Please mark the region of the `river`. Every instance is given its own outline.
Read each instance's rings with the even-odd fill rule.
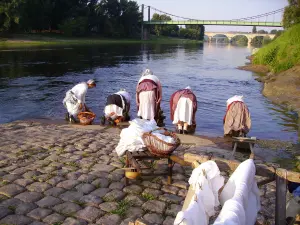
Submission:
[[[142,71],[146,68],[150,68],[161,80],[163,87],[163,97],[162,108],[165,113],[167,126],[171,127],[169,112],[169,98],[173,92],[189,85],[196,95],[198,100],[197,123],[197,134],[212,136],[223,135],[223,125],[222,121],[226,107],[226,100],[233,95],[243,95],[251,113],[252,121],[252,128],[249,135],[264,139],[275,139],[297,141],[298,135],[297,114],[287,111],[284,106],[277,106],[273,104],[261,94],[262,84],[254,79],[256,75],[252,72],[237,70],[237,66],[244,65],[252,49],[245,47],[235,47],[230,45],[196,44],[113,44],[115,45],[52,47],[35,47],[16,49],[0,49],[0,123],[4,123],[22,119],[37,118],[46,118],[60,120],[64,118],[65,110],[62,103],[66,91],[77,83],[93,78],[97,81],[97,87],[88,91],[86,100],[89,107],[96,113],[99,120],[104,108],[107,95],[115,92],[122,88],[128,90],[134,99],[136,84]],[[131,114],[133,118],[136,114],[135,101],[132,101]]]

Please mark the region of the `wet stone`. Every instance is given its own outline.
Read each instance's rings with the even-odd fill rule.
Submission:
[[[125,192],[129,194],[140,194],[142,192],[142,188],[140,186],[136,185],[129,185],[131,186],[127,186],[122,190]]]
[[[82,209],[81,208],[79,205],[78,205],[74,203],[70,202],[66,202],[61,204],[60,204],[53,207],[53,211],[54,210],[58,213],[62,214],[69,215],[73,214]]]
[[[51,188],[51,185],[50,185],[46,183],[36,182],[28,186],[27,187],[27,188],[29,191],[42,192],[46,191],[47,189]]]
[[[117,181],[115,182],[122,180],[120,179],[124,178],[124,174],[112,173],[111,173],[106,177],[112,181]]]
[[[171,216],[176,217],[177,213],[181,211],[182,207],[181,205],[171,204],[167,209],[165,213],[167,215]]]
[[[114,182],[110,184],[109,188],[115,190],[122,190],[124,187],[124,183],[120,182]]]
[[[148,196],[156,198],[158,198],[162,193],[161,191],[154,189],[147,188],[143,191],[142,195],[143,197]]]
[[[154,183],[147,181],[143,181],[142,184],[144,187],[155,189],[160,189],[161,187],[161,185],[156,183]]]
[[[163,223],[163,225],[173,225],[175,220],[175,218],[168,216],[167,216]]]
[[[36,177],[42,174],[40,173],[42,172],[37,171],[29,171],[24,174],[23,175],[24,178],[29,179],[33,179],[31,178]]]
[[[64,221],[65,222],[61,224],[64,225],[87,225],[87,222],[83,220],[79,219],[76,219],[69,217]]]
[[[38,205],[38,206],[44,208],[48,208],[61,203],[62,201],[59,199],[51,196],[47,196],[45,197],[39,201],[35,203]]]
[[[79,201],[83,203],[88,206],[92,206],[99,207],[97,206],[103,202],[101,198],[97,196],[91,195],[86,195],[82,197],[81,197]]]
[[[170,193],[176,195],[179,189],[176,187],[170,185],[166,185],[164,186],[163,186],[161,190],[165,192]]]
[[[110,190],[109,188],[101,188],[97,189],[89,194],[92,195],[97,196],[101,198],[105,196]]]
[[[33,210],[26,215],[37,220],[41,220],[52,213],[52,210],[49,209],[37,208]]]
[[[34,223],[30,223],[30,225],[47,225],[47,224],[42,222],[36,221],[32,222]]]
[[[33,203],[22,203],[18,205],[15,210],[15,214],[21,215],[25,215],[34,209],[37,208],[37,205]]]
[[[143,217],[147,222],[149,222],[151,224],[162,224],[162,223],[164,220],[162,216],[158,214],[153,213],[149,213],[147,214]]]
[[[0,220],[0,224],[5,224],[9,225],[13,224],[22,225],[27,225],[31,223],[32,221],[33,223],[33,219],[26,216],[20,215],[9,215]]]
[[[133,206],[140,206],[145,202],[140,196],[134,195],[127,195],[125,199],[125,200],[130,202]]]
[[[111,214],[113,215],[106,215],[99,219],[99,221],[98,219],[96,223],[98,224],[105,225],[116,225],[120,224],[121,220],[120,216],[115,214]]]
[[[68,173],[66,177],[68,178],[66,179],[73,180],[77,180],[81,175],[81,173],[79,172],[70,172],[72,173]],[[75,168],[71,168],[72,170]]]
[[[14,197],[21,200],[22,200],[22,201],[27,203],[31,203],[35,202],[39,200],[43,197],[43,194],[38,192],[24,192],[20,194]]]
[[[44,193],[44,194],[49,196],[50,195],[54,197],[58,197],[61,193],[65,192],[65,189],[56,187],[52,187],[54,188],[49,189],[45,192]]]
[[[48,224],[55,224],[55,223],[57,224],[61,222],[62,223],[65,219],[65,217],[59,214],[55,213],[53,214],[52,214],[44,218],[43,221],[44,222]]]
[[[178,196],[184,197],[185,198],[187,194],[188,191],[184,189],[181,189],[180,191],[179,189]]]
[[[159,200],[169,203],[180,204],[180,203],[183,199],[184,198],[175,195],[169,194],[166,194],[159,196]]]
[[[98,218],[104,215],[104,212],[94,207],[89,206],[85,208],[84,209],[77,212],[76,215],[77,218],[83,219],[89,222],[95,222],[97,218]]]
[[[121,191],[115,190],[112,191],[106,194],[103,198],[104,201],[118,201],[122,200],[125,196],[125,193]]]
[[[0,189],[0,194],[4,195],[8,197],[12,197],[26,190],[24,187],[14,184],[7,184],[9,185],[2,186]]]
[[[82,193],[84,194],[88,194],[96,189],[94,185],[90,184],[80,184],[74,188],[78,190],[77,191]]]
[[[28,185],[32,184],[34,181],[30,179],[18,179],[14,181],[15,184],[25,187]]]
[[[166,203],[164,202],[159,201],[155,200],[152,200],[148,201],[142,205],[143,210],[157,213],[162,214],[164,213],[166,207]]]
[[[83,193],[74,191],[68,191],[64,193],[59,196],[59,198],[60,198],[65,201],[69,201],[73,202],[75,201],[79,201],[80,198],[83,197]]]
[[[106,212],[111,212],[117,209],[118,207],[118,203],[114,202],[106,202],[99,205],[99,207],[100,209]]]
[[[80,183],[79,181],[75,180],[67,180],[63,181],[57,184],[56,186],[62,188],[67,189],[71,189]]]

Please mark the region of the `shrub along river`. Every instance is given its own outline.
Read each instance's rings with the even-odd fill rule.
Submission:
[[[124,87],[132,96],[131,118],[135,118],[136,114],[135,95],[135,88],[141,73],[144,69],[149,68],[159,77],[163,86],[163,97],[162,108],[167,118],[165,122],[168,127],[172,126],[169,113],[169,102],[171,94],[178,89],[190,86],[198,98],[197,125],[197,134],[213,136],[218,135],[223,135],[223,118],[226,108],[226,100],[233,95],[243,95],[252,117],[252,128],[249,135],[264,139],[275,139],[297,141],[299,129],[297,122],[297,114],[287,111],[285,107],[273,104],[261,94],[262,84],[256,81],[254,73],[236,69],[237,66],[243,65],[247,62],[246,57],[251,54],[251,49],[244,47],[236,47],[228,45],[188,44],[184,45],[176,44],[113,44],[115,45],[51,47],[7,49],[0,49],[0,123],[5,123],[17,120],[33,118],[48,118],[61,121],[64,117],[65,111],[62,101],[66,91],[78,83],[92,78],[97,81],[97,88],[88,90],[86,99],[88,105],[97,115],[97,124],[103,113],[107,95],[115,92]]]

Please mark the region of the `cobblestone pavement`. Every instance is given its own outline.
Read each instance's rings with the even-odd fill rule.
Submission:
[[[105,224],[111,225],[118,224],[127,224],[138,219],[146,224],[155,224],[172,225],[177,213],[181,210],[188,188],[188,181],[192,168],[175,164],[173,171],[173,185],[166,185],[166,177],[154,175],[167,169],[167,162],[163,160],[148,164],[149,169],[145,171],[149,176],[133,181],[125,188],[124,183],[124,171],[120,169],[124,164],[124,159],[118,157],[114,150],[119,140],[117,129],[102,130],[88,129],[82,129],[65,125],[56,125],[22,122],[15,122],[0,125],[0,224],[29,224],[34,225],[51,224],[55,225],[62,224],[66,225]],[[259,214],[258,221],[262,224],[273,224],[275,207],[275,186],[273,182],[261,188],[262,204],[262,209]],[[180,146],[177,152],[181,155],[185,152],[205,153],[214,152],[215,156],[226,157],[226,152],[212,146],[205,148],[194,148],[190,145]],[[247,158],[244,154],[236,153],[241,160]],[[229,174],[221,172],[228,178]]]

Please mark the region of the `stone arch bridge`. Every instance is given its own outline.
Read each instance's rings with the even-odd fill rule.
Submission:
[[[250,33],[246,33],[224,32],[205,32],[205,35],[209,38],[209,42],[211,42],[212,38],[217,35],[224,35],[231,41],[232,38],[236,36],[243,36],[247,37],[248,41],[248,45],[250,45],[253,38],[258,37],[265,37],[267,36],[271,38],[269,39],[274,39],[275,35],[273,34],[268,34]]]

